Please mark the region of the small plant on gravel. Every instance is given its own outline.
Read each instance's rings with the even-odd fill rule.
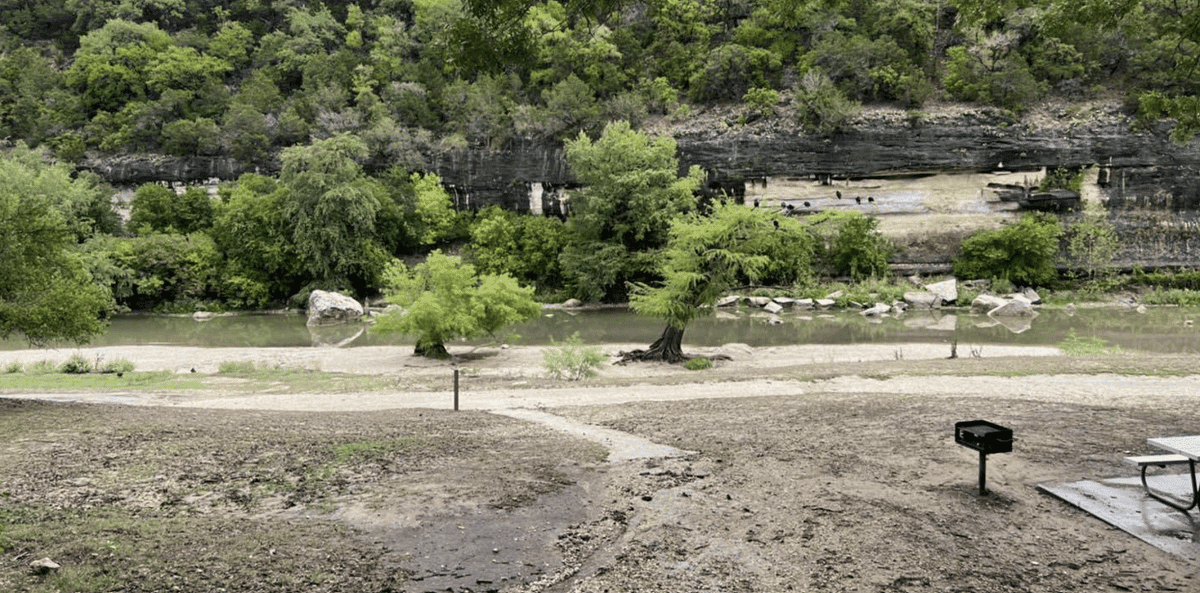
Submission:
[[[43,359],[32,363],[25,369],[27,374],[34,375],[38,375],[54,373],[58,367],[53,361]]]
[[[127,359],[123,358],[119,358],[105,363],[97,362],[96,368],[99,372],[106,373],[125,373],[132,372],[135,368],[135,364]]]
[[[4,372],[8,374],[14,374],[22,372],[24,366],[18,361],[13,361],[6,364],[4,368]]]
[[[695,371],[696,370],[703,370],[712,368],[713,364],[712,359],[701,357],[688,359],[684,366],[686,369]]]
[[[600,373],[597,368],[606,358],[598,346],[584,346],[577,331],[561,345],[554,348],[547,348],[543,350],[543,366],[551,377],[557,379],[578,380],[595,376]]]
[[[92,371],[93,367],[91,362],[80,354],[76,353],[58,366],[58,372],[68,374],[85,374]]]
[[[1087,338],[1078,337],[1072,328],[1066,338],[1058,344],[1058,348],[1068,355],[1077,356],[1099,355],[1106,354],[1119,354],[1123,352],[1119,346],[1109,344],[1108,342],[1098,337],[1094,336]]]
[[[256,370],[256,366],[254,362],[250,361],[226,361],[219,364],[218,369],[218,374],[242,374],[251,373]]]

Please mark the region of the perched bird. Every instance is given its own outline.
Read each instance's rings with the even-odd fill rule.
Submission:
[[[873,196],[869,196],[868,198],[868,202],[874,202],[874,198]]]
[[[835,190],[835,192],[837,199],[841,199],[842,197],[840,190]]]
[[[860,196],[856,196],[855,199],[856,203],[861,204],[862,200]]]
[[[756,209],[757,208],[760,206],[760,202],[759,199],[755,199],[753,203],[753,205]]]
[[[809,202],[807,201],[806,201],[803,203],[806,208],[807,208],[811,206]]]
[[[779,224],[778,220],[773,220],[774,227],[777,231],[778,230],[780,225]]]

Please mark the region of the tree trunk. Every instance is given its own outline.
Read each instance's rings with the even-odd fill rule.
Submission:
[[[634,361],[659,361],[671,363],[685,362],[688,358],[683,354],[681,344],[684,331],[668,324],[664,329],[659,339],[654,342],[647,350],[636,350],[622,354],[618,364]]]
[[[443,343],[433,343],[435,344],[424,343],[418,340],[414,350],[414,354],[427,358],[440,359],[448,359],[451,358]]]

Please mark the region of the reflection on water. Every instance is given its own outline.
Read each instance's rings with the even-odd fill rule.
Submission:
[[[869,319],[850,311],[786,311],[777,317],[743,307],[693,321],[686,330],[684,344],[697,347],[742,343],[757,347],[799,344],[930,343],[958,341],[960,346],[983,344],[1031,345],[1054,345],[1064,340],[1072,329],[1078,337],[1097,337],[1128,350],[1180,353],[1200,352],[1200,324],[1193,328],[1191,321],[1200,321],[1200,308],[1152,308],[1142,315],[1130,309],[1084,309],[1069,315],[1062,310],[1042,309],[1036,318],[999,321],[963,310],[909,312],[900,317]],[[354,325],[310,331],[302,315],[259,315],[222,316],[199,322],[185,316],[130,315],[116,318],[106,333],[91,342],[97,346],[162,344],[210,347],[272,347],[413,345],[411,336],[379,336]],[[507,341],[523,345],[546,345],[562,341],[577,332],[585,343],[616,343],[649,344],[660,335],[664,323],[654,319],[637,316],[622,308],[578,311],[547,310],[538,318],[510,328],[518,336]],[[25,348],[25,342],[13,339],[0,342],[0,351]]]

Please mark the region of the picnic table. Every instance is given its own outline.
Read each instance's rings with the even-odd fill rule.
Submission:
[[[1196,463],[1200,458],[1200,435],[1161,437],[1147,439],[1147,445],[1170,453],[1165,455],[1155,455],[1125,458],[1130,462],[1141,467],[1141,480],[1145,491],[1149,496],[1166,505],[1185,513],[1200,505],[1200,490],[1197,486]],[[1192,494],[1191,504],[1185,505],[1151,489],[1147,482],[1146,471],[1149,466],[1165,467],[1169,465],[1180,465],[1185,463],[1189,466]]]

